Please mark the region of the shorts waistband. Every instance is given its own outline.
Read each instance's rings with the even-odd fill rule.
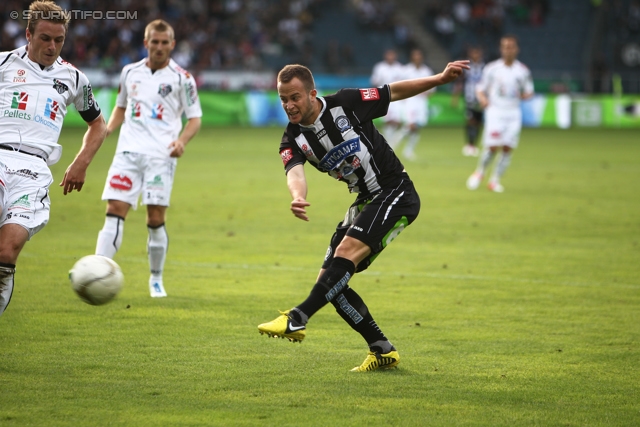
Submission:
[[[35,148],[30,147],[29,151],[22,149],[23,148],[18,149],[19,144],[0,144],[0,149],[4,150],[17,152],[37,157],[45,161],[46,163],[47,159],[46,153],[42,150]]]

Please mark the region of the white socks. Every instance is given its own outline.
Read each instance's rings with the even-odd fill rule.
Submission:
[[[168,237],[164,223],[157,227],[152,227],[148,226],[149,237],[148,238],[148,255],[151,275],[161,279],[167,251],[168,247]]]
[[[121,246],[123,237],[124,218],[118,216],[107,214],[103,228],[99,233],[95,253],[112,259]]]
[[[502,152],[498,159],[496,167],[491,177],[491,182],[499,182],[501,177],[503,176],[511,161],[511,152]]]

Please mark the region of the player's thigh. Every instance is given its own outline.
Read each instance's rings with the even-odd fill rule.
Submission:
[[[522,123],[520,119],[514,119],[505,124],[505,128],[503,141],[503,145],[512,148],[517,148],[519,140],[522,127]]]
[[[39,231],[48,223],[50,215],[50,206],[49,187],[53,180],[50,170],[42,159],[32,156],[11,153],[4,157],[1,165],[2,171],[0,175],[2,182],[2,193],[1,197],[2,208],[0,214],[0,228],[6,224],[15,224],[20,226],[28,232],[28,240]]]
[[[368,245],[371,250],[370,254],[358,264],[357,271],[365,270],[373,261],[403,230],[417,218],[420,210],[420,199],[410,179],[408,178],[396,187],[385,190],[363,205],[354,205],[359,211],[352,224],[345,230],[344,235],[354,238]]]
[[[174,180],[175,168],[175,160],[169,160],[149,158],[146,165],[143,179],[142,198],[142,203],[146,205],[156,205],[165,207],[170,205],[170,198]]]
[[[106,181],[102,196],[102,200],[115,200],[124,202],[137,209],[138,199],[143,187],[143,156],[136,153],[116,153],[108,172]]]

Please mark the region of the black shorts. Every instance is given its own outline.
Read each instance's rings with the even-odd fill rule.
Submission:
[[[356,268],[356,273],[365,270],[390,242],[418,217],[420,209],[420,200],[412,182],[405,173],[403,180],[393,188],[387,188],[365,198],[357,198],[346,213],[344,220],[339,223],[329,245],[322,268],[328,268],[337,247],[346,235],[361,241],[371,247],[371,252]]]

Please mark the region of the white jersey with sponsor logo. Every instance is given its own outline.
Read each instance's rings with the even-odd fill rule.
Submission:
[[[13,51],[0,53],[0,144],[21,145],[28,152],[30,147],[43,154],[50,166],[60,159],[62,148],[58,143],[60,133],[68,106],[73,104],[86,121],[90,122],[100,115],[100,110],[93,96],[92,89],[88,79],[83,73],[59,57],[51,66],[43,68],[28,58],[27,48],[24,46]]]
[[[507,111],[512,110],[519,110],[522,94],[533,94],[534,88],[530,70],[522,63],[516,60],[509,66],[505,64],[504,60],[499,59],[487,64],[483,71],[481,80],[476,89],[485,93],[488,97],[489,104],[487,108],[495,108]]]
[[[121,74],[119,91],[116,102],[117,107],[125,108],[125,118],[119,136],[116,152],[135,152],[158,158],[170,158],[169,144],[177,139],[182,128],[182,114],[184,113],[187,119],[201,117],[202,113],[195,81],[192,75],[171,60],[167,66],[153,72],[146,64],[146,58],[138,62],[125,66]]]

